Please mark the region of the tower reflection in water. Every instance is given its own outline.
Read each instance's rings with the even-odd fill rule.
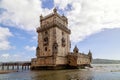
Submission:
[[[46,71],[32,72],[34,73],[34,77],[33,75],[32,80],[57,80],[55,79],[60,80],[94,80],[94,77],[92,72],[79,70],[58,70],[54,71]]]

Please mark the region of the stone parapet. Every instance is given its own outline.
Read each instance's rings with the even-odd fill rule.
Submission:
[[[48,23],[44,25],[42,25],[42,26],[37,28],[37,31],[38,33],[49,29],[53,27],[57,27],[62,30],[70,34],[71,34],[70,28],[69,30],[67,27],[56,20],[54,22]]]

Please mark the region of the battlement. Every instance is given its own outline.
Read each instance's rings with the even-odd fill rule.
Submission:
[[[57,8],[53,9],[53,12],[43,17],[41,14],[40,19],[40,27],[43,28],[47,26],[51,26],[51,24],[55,24],[60,27],[60,26],[63,27],[67,27],[68,25],[68,20],[63,14],[61,17],[61,15],[57,13],[57,9],[55,9]]]
[[[80,53],[69,52],[69,55],[74,56],[76,56],[82,58],[90,58],[90,56],[88,54]]]
[[[71,33],[70,28],[69,30],[66,26],[65,28],[65,25],[61,24],[59,21],[55,20],[52,22],[51,20],[51,23],[47,23],[43,25],[40,25],[42,26],[37,28],[37,32],[41,32],[53,27],[57,27],[56,26],[60,29],[61,29],[66,32],[70,34]]]

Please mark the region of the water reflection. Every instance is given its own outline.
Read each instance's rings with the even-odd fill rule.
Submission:
[[[106,64],[108,65],[102,65],[104,64],[98,65],[98,64],[93,66],[95,67],[91,69],[77,70],[53,70],[49,71],[51,70],[47,71],[23,71],[15,72],[7,74],[0,74],[0,80],[120,80],[120,65],[110,65]]]
[[[32,80],[55,80],[53,79],[62,80],[93,80],[93,77],[91,72],[79,70],[59,70],[55,71],[47,71],[33,72],[34,73],[34,77],[32,77]]]

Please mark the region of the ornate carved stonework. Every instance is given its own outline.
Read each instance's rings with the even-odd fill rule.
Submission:
[[[52,46],[53,50],[53,54],[57,54],[58,50],[58,45],[55,41],[55,43],[53,43],[53,48]]]
[[[55,20],[54,22],[44,24],[43,26],[42,24],[42,28],[38,27],[37,30],[37,32],[41,32],[49,29],[56,26],[60,29],[65,31],[66,32],[70,34],[71,32],[66,26]]]
[[[62,46],[65,47],[66,46],[66,42],[64,37],[62,37],[61,42],[62,42]]]
[[[46,37],[42,40],[44,41],[43,44],[45,46],[47,46],[49,43],[49,41],[48,37]]]

